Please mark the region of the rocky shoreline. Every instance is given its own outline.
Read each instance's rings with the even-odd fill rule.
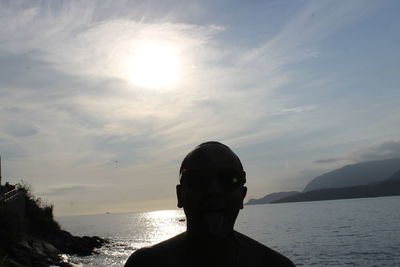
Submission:
[[[30,191],[30,187],[23,184],[18,184],[12,189],[13,195],[5,201],[0,202],[0,267],[23,267],[72,266],[67,260],[69,255],[88,256],[96,253],[96,249],[104,245],[108,241],[102,238],[94,236],[93,237],[85,236],[81,237],[75,236],[64,230],[60,226],[54,219],[53,212],[53,206],[45,203],[39,198],[35,197]]]
[[[37,267],[58,266],[66,267],[73,266],[66,261],[67,257],[62,254],[85,256],[91,255],[96,253],[96,248],[100,248],[108,241],[96,236],[91,237],[87,236],[80,237],[71,235],[68,231],[60,230],[59,232],[39,237],[35,236],[25,237],[9,249],[7,257],[7,266],[13,267],[20,266],[33,266]]]

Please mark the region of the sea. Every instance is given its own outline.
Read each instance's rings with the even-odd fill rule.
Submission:
[[[298,266],[338,267],[351,266],[376,267],[400,267],[400,196],[388,197],[336,200],[258,205],[247,205],[240,213],[236,222],[235,229],[290,258]],[[60,217],[56,218],[63,228],[75,235],[94,235],[106,238],[111,241],[98,250],[96,255],[82,257],[63,255],[65,260],[76,266],[123,266],[130,254],[143,246],[148,246],[169,238],[185,230],[184,213],[180,210],[163,210],[159,211],[118,214],[108,214]]]

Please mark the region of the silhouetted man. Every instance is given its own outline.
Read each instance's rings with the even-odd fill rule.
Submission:
[[[167,240],[150,247],[142,248],[134,252],[126,262],[125,267],[158,266],[193,266],[212,267],[228,266],[232,267],[239,266],[248,266],[293,267],[294,265],[289,259],[256,241],[233,230],[234,224],[238,214],[239,210],[243,208],[243,203],[247,190],[245,186],[246,176],[239,158],[229,147],[217,142],[207,142],[198,146],[186,156],[181,165],[180,172],[180,184],[176,186],[176,190],[178,202],[178,207],[183,208],[187,219],[187,231]]]

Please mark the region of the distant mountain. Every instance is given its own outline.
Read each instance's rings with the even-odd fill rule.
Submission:
[[[246,205],[267,204],[283,198],[297,194],[301,193],[297,191],[292,191],[288,192],[280,192],[269,194],[259,199],[251,199],[244,205]]]
[[[365,185],[378,182],[388,178],[391,175],[400,168],[400,158],[394,158],[383,160],[362,162],[355,164],[345,166],[317,177],[307,184],[303,191],[303,192],[307,192],[327,188],[341,188],[361,185]]]
[[[375,183],[375,184],[338,188],[323,189],[305,192],[291,196],[283,198],[273,202],[274,203],[298,202],[309,201],[331,200],[336,199],[363,198],[372,197],[391,196],[400,195],[400,170],[399,170],[393,174],[393,175],[381,182]]]
[[[400,180],[400,168],[399,170],[395,172],[392,176],[389,177],[389,179],[396,180]]]

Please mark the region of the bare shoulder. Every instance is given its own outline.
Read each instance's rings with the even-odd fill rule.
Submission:
[[[130,267],[135,266],[139,267],[146,266],[150,266],[148,260],[152,258],[150,256],[151,252],[151,248],[146,247],[137,250],[133,253],[131,255],[126,262],[124,266],[125,267]]]
[[[181,234],[169,239],[162,242],[149,247],[145,247],[137,250],[130,256],[124,266],[125,267],[129,267],[160,266],[174,266],[180,249],[183,234]]]
[[[253,239],[242,234],[238,232],[235,232],[236,239],[238,242],[242,256],[242,261],[246,261],[250,266],[262,266],[291,267],[295,267],[294,263],[285,256],[270,248],[260,243]],[[256,262],[250,262],[252,261],[258,261]]]

